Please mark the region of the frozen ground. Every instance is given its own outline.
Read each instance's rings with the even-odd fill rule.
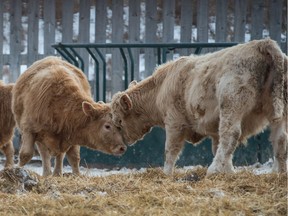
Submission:
[[[120,169],[118,168],[114,170],[112,169],[105,169],[91,168],[87,168],[82,166],[81,165],[80,170],[83,175],[91,176],[106,176],[114,174],[121,174],[138,173],[143,172],[147,169],[146,168],[136,169],[132,169],[126,168],[124,167]],[[235,171],[249,170],[258,175],[262,174],[271,173],[272,169],[273,160],[271,158],[270,160],[263,164],[257,163],[253,165],[249,166],[245,166],[235,167]],[[40,163],[41,158],[39,157],[35,157],[31,160],[33,161],[25,166],[26,169],[33,171],[39,174],[40,175],[42,175],[42,170],[41,161]],[[177,168],[178,171],[185,172],[185,171],[194,169],[197,166],[186,166],[182,168]],[[72,171],[71,167],[69,166],[64,166],[63,171],[63,173],[71,173]],[[2,156],[0,156],[0,169],[1,171],[4,167],[3,168],[5,158]]]

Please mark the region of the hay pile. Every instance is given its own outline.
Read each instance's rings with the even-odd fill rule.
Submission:
[[[185,172],[179,168],[173,177],[166,177],[159,168],[152,168],[142,173],[130,174],[121,174],[102,177],[91,177],[83,176],[79,177],[71,176],[43,178],[39,176],[30,177],[37,183],[21,192],[5,191],[1,186],[0,199],[0,210],[2,215],[142,215],[237,215],[287,215],[287,176],[284,174],[268,174],[256,175],[248,171],[244,171],[233,175],[225,175],[223,174],[206,178],[205,176],[206,168],[199,168]],[[1,184],[4,182],[9,182],[2,173],[0,174]]]

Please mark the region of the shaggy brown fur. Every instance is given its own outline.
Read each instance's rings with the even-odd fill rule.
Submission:
[[[164,168],[165,173],[171,174],[176,160],[186,140],[195,144],[208,135],[213,141],[213,151],[215,157],[208,170],[208,174],[220,172],[233,172],[232,158],[234,150],[240,142],[245,143],[250,136],[257,134],[270,125],[271,129],[271,140],[273,144],[275,159],[275,170],[283,172],[287,171],[286,161],[287,157],[287,143],[286,116],[287,104],[284,99],[283,88],[287,87],[287,61],[285,70],[284,61],[285,57],[274,40],[265,39],[253,41],[216,52],[200,56],[187,56],[167,63],[157,68],[153,75],[137,84],[132,83],[126,91],[115,94],[111,104],[114,123],[123,128],[124,139],[131,144],[140,139],[155,125],[165,127],[166,133],[165,153],[166,157]]]
[[[14,149],[12,141],[13,135],[14,134],[15,122],[13,114],[11,109],[12,91],[14,84],[9,84],[5,85],[0,79],[0,148],[6,157],[5,167],[12,167],[14,164]]]
[[[75,174],[79,174],[79,163],[80,159],[79,146],[84,146],[107,153],[117,155],[121,155],[125,152],[126,148],[121,135],[119,129],[113,125],[109,105],[102,103],[95,103],[91,97],[90,88],[88,81],[82,72],[74,66],[56,57],[47,57],[47,58],[37,61],[22,74],[17,81],[13,92],[12,109],[15,115],[15,118],[22,135],[22,145],[20,151],[20,160],[19,165],[23,166],[30,160],[33,155],[33,147],[36,142],[43,161],[43,175],[51,175],[50,162],[50,155],[56,156],[56,163],[53,175],[62,175],[62,166],[64,154],[67,153],[67,158]]]

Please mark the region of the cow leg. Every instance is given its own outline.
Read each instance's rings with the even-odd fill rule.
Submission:
[[[34,152],[34,146],[35,138],[32,133],[27,132],[23,132],[22,137],[22,143],[19,154],[19,161],[18,165],[21,167],[22,167],[32,159]]]
[[[232,78],[230,81],[228,76],[227,79],[222,80],[226,83],[219,89],[220,97],[219,105],[220,110],[219,135],[219,145],[212,163],[208,168],[207,175],[210,175],[214,173],[229,173],[234,172],[234,170],[232,162],[233,154],[239,142],[242,133],[241,128],[241,122],[243,117],[245,113],[250,111],[253,107],[255,102],[255,92],[251,85],[249,89],[239,85],[239,80]],[[219,85],[221,86],[221,80]]]
[[[214,158],[215,156],[218,148],[219,142],[219,138],[217,137],[212,137],[212,151]]]
[[[80,163],[80,146],[76,145],[72,145],[74,146],[71,146],[69,150],[66,152],[67,158],[68,161],[72,169],[72,173],[76,175],[80,175],[79,165]]]
[[[220,172],[229,173],[234,172],[232,161],[233,154],[238,144],[238,139],[240,138],[241,134],[241,123],[240,121],[236,121],[229,118],[220,120],[220,143],[218,147],[217,151],[212,163],[209,167],[207,171],[207,175]]]
[[[171,175],[173,172],[174,167],[177,159],[182,149],[183,149],[185,138],[183,135],[184,133],[180,130],[175,127],[171,127],[166,125],[166,135],[165,150],[165,154],[164,173],[167,175]]]
[[[63,161],[65,154],[66,153],[60,153],[56,156],[55,161],[55,163],[53,172],[53,176],[62,176],[63,170]]]
[[[2,150],[6,157],[5,168],[12,168],[14,165],[14,149],[12,141],[10,141],[2,147]]]
[[[287,146],[288,144],[286,126],[285,120],[281,122],[276,122],[271,124],[271,129],[270,140],[272,143],[274,156],[275,158],[273,166],[273,171],[278,172],[287,172]]]
[[[50,176],[52,174],[51,169],[51,156],[48,149],[44,144],[37,142],[37,144],[38,150],[42,159],[42,166],[43,170],[42,172],[42,176]]]

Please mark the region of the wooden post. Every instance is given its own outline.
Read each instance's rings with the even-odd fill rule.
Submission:
[[[198,10],[197,17],[197,41],[200,42],[208,42],[208,0],[198,0],[198,4],[197,6]]]
[[[28,38],[28,44],[27,42],[28,48],[28,59],[27,66],[29,66],[35,61],[38,59],[38,51],[39,31],[39,1],[29,0],[28,3],[28,34],[27,32]]]
[[[282,24],[282,2],[284,1],[280,0],[270,0],[269,3],[269,34],[270,38],[278,42],[279,46],[281,43],[281,36],[282,28],[281,30]],[[287,18],[287,13],[286,15],[286,20]],[[288,39],[288,38],[286,38],[286,42]],[[286,30],[287,32],[287,28],[286,26]]]
[[[133,1],[129,1],[129,42],[134,43],[139,43],[140,41],[140,17],[141,9],[140,11],[141,1],[139,0],[135,0]],[[139,49],[133,48],[132,51],[132,55],[134,59],[134,78],[135,80],[139,80],[139,55],[140,53]],[[129,79],[131,79],[131,76],[129,76]]]
[[[0,78],[2,81],[3,77],[3,49],[4,33],[3,35],[4,30],[3,27],[4,29],[3,21],[4,21],[3,17],[4,11],[4,6],[5,8],[4,2],[0,4]]]
[[[44,43],[44,55],[55,55],[55,50],[50,46],[53,45],[55,42],[55,35],[56,17],[55,18],[56,11],[55,4],[55,0],[44,0]]]
[[[175,17],[174,19],[175,13],[175,0],[167,0],[163,1],[163,34],[162,41],[165,43],[172,43],[174,40],[174,27]],[[167,60],[172,60],[174,51],[169,51],[169,53],[167,53]]]
[[[79,2],[79,32],[78,43],[90,43],[90,0],[83,0]],[[89,55],[85,49],[80,49],[79,52],[80,56],[83,58],[84,64],[85,67],[83,72],[86,74],[88,80],[89,78]]]
[[[251,20],[252,18],[251,25],[251,38],[252,40],[257,39],[261,39],[263,34],[263,6],[264,2],[261,0],[253,0],[252,3],[252,15]]]
[[[226,42],[227,32],[227,0],[217,0],[216,3],[216,32],[215,41],[218,42]]]
[[[191,38],[192,32],[192,28],[193,12],[192,14],[193,8],[193,2],[190,0],[182,0],[181,3],[181,21],[180,19],[181,31],[180,42],[184,42],[188,43],[192,42]],[[180,55],[188,55],[191,53],[187,50],[189,49],[181,49],[180,53],[182,54]]]
[[[247,5],[247,1],[245,0],[235,0],[235,10],[234,17],[235,21],[234,28],[234,41],[237,42],[244,42],[245,40],[245,33],[246,17]]]
[[[21,35],[22,29],[21,22],[22,2],[21,0],[11,0],[10,3],[10,53],[9,64],[10,62],[10,67],[9,82],[15,82],[18,77],[20,73],[20,63],[21,43],[22,40]]]
[[[112,12],[113,10],[112,19],[112,42],[115,43],[123,43],[123,0],[112,0]],[[123,76],[123,67],[122,60],[119,49],[113,49],[112,52],[112,71],[111,75],[112,87],[112,95],[117,92],[121,90],[124,90],[124,82],[122,78]]]
[[[157,23],[158,19],[157,14],[157,1],[153,0],[146,0],[146,4],[145,23],[145,43],[154,43],[158,42],[156,34],[157,28]],[[156,59],[155,50],[151,49],[146,49],[145,52],[145,69],[143,74],[144,78],[147,77],[153,73],[156,63]]]
[[[106,39],[107,15],[107,2],[105,1],[101,1],[97,0],[96,3],[96,12],[95,31],[95,43],[106,43]],[[103,94],[107,95],[106,94],[106,90],[107,89],[103,90],[103,65],[102,61],[99,60],[100,64],[99,69],[99,91],[100,99],[103,100],[104,100],[104,98]],[[102,49],[101,50],[101,51],[105,58],[106,54],[106,50]],[[99,56],[98,59],[100,59]]]
[[[62,0],[62,38],[62,43],[71,43],[73,40],[73,17],[74,1],[68,0]]]

